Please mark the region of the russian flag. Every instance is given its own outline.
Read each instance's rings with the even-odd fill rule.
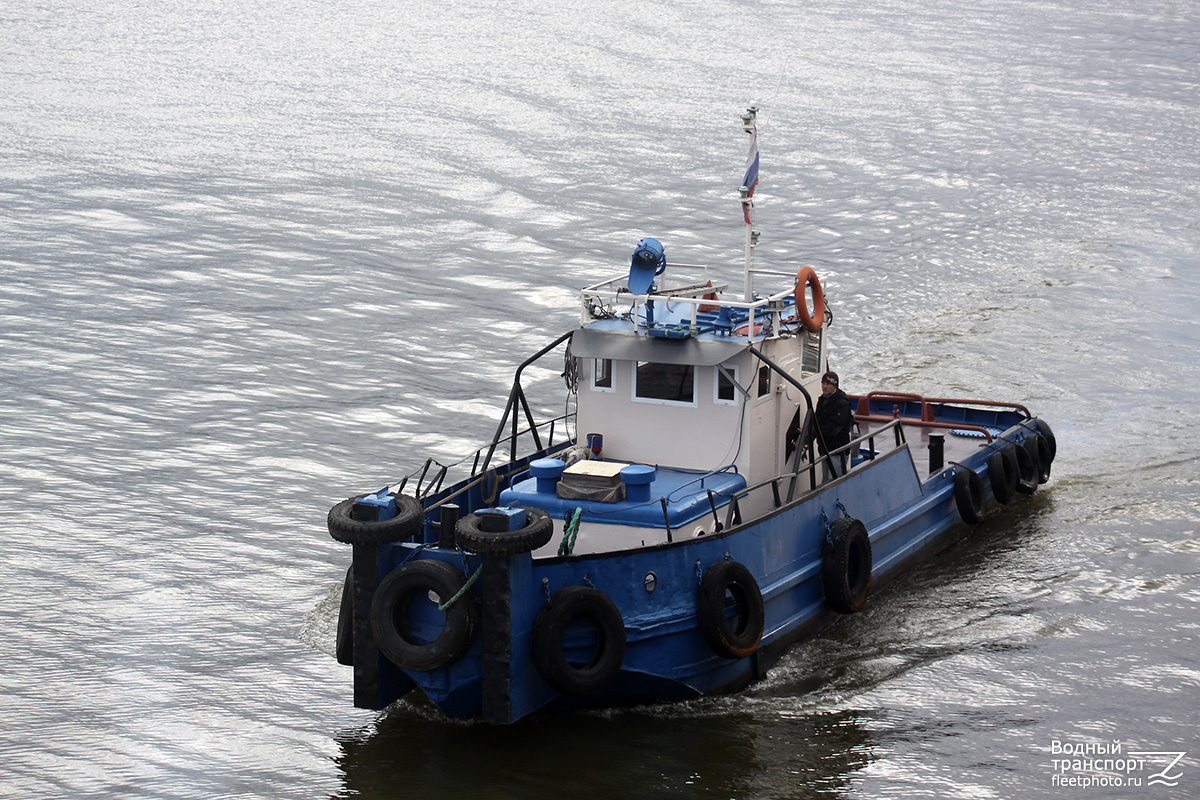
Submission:
[[[742,184],[748,191],[747,197],[752,198],[759,178],[759,153],[757,145],[757,130],[751,130],[751,140],[746,169]],[[743,203],[745,224],[751,225],[751,205],[748,201]]]

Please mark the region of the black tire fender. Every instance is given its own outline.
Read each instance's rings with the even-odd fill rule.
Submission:
[[[988,477],[993,496],[999,504],[1006,505],[1010,503],[1017,488],[1018,470],[1016,459],[1011,445],[992,452],[988,459]]]
[[[423,525],[423,509],[419,501],[409,496],[393,493],[397,506],[397,515],[391,519],[382,521],[365,521],[353,519],[351,515],[354,503],[368,494],[359,495],[342,501],[328,511],[327,526],[331,537],[337,541],[348,544],[385,544],[409,538],[418,532]]]
[[[548,513],[536,508],[523,507],[526,513],[526,525],[518,530],[494,532],[482,530],[480,515],[470,514],[458,520],[455,530],[456,541],[464,550],[488,557],[504,557],[533,551],[549,542],[553,534],[553,523]]]
[[[872,576],[872,557],[869,536],[862,522],[854,518],[844,517],[834,520],[823,545],[822,577],[828,606],[840,613],[854,613],[862,609],[869,594]]]
[[[567,695],[587,695],[603,689],[616,677],[624,660],[626,645],[625,627],[619,611],[610,599],[597,589],[579,586],[569,586],[557,591],[537,616],[533,631],[533,660],[538,671],[551,686]],[[569,626],[580,617],[590,620],[596,630],[596,645],[587,663],[577,664],[568,660],[566,639]]]
[[[342,591],[336,632],[335,647],[336,659],[338,663],[347,666],[353,666],[353,567],[350,567],[347,571]]]
[[[424,640],[410,629],[409,607],[412,600],[444,604],[458,594],[466,584],[466,579],[461,571],[448,563],[434,559],[418,559],[401,565],[387,575],[376,590],[371,609],[371,625],[378,649],[398,667],[418,672],[433,672],[453,664],[465,655],[475,637],[478,615],[474,599],[468,592],[444,610],[445,618],[441,631],[431,640]]]
[[[1035,457],[1030,454],[1027,440],[1013,448],[1018,470],[1017,491],[1025,495],[1033,494],[1037,489],[1039,482],[1039,467],[1035,461]]]
[[[1046,439],[1049,449],[1049,461],[1052,463],[1056,456],[1057,450],[1056,438],[1050,425],[1039,417],[1035,422],[1038,432]]]
[[[1042,485],[1049,480],[1051,472],[1051,463],[1053,459],[1050,446],[1047,439],[1039,433],[1025,439],[1024,444],[1037,468],[1037,482]]]
[[[760,588],[752,573],[745,565],[733,560],[722,560],[714,563],[705,570],[700,581],[697,608],[699,628],[709,647],[719,656],[734,659],[747,658],[758,649],[765,628],[765,610]],[[733,615],[729,613],[729,599],[733,604]]]
[[[976,472],[967,468],[960,468],[954,472],[954,499],[958,510],[964,522],[971,524],[979,524],[986,518],[985,492],[982,480]]]

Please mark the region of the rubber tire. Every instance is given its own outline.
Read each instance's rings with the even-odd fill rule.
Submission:
[[[697,613],[700,630],[711,650],[719,656],[732,659],[741,659],[751,656],[758,648],[765,628],[765,611],[760,589],[751,571],[741,563],[731,560],[722,560],[714,563],[705,570],[700,581],[697,605]],[[731,618],[726,610],[726,594],[732,595],[737,613]]]
[[[328,512],[327,525],[331,537],[337,541],[353,545],[359,544],[374,545],[390,543],[410,538],[423,527],[423,509],[419,501],[411,497],[392,493],[397,502],[397,515],[391,519],[383,521],[363,521],[352,519],[351,510],[356,500],[369,495],[363,494],[341,501]]]
[[[955,471],[954,476],[954,499],[960,515],[964,522],[974,525],[982,522],[986,517],[985,491],[982,480],[976,472],[970,469],[963,468]]]
[[[536,668],[549,685],[563,693],[576,696],[594,693],[606,687],[620,671],[626,649],[625,627],[619,611],[608,597],[592,587],[570,586],[557,591],[536,618],[533,631],[533,658]],[[590,663],[580,667],[568,662],[564,645],[564,637],[569,624],[580,616],[588,617],[596,624],[598,638],[596,652]]]
[[[443,630],[433,642],[419,643],[406,636],[396,618],[404,614],[409,599],[415,594],[434,593],[442,603],[457,594],[467,582],[463,573],[448,563],[433,559],[421,559],[405,563],[388,574],[381,582],[374,596],[371,612],[372,631],[379,651],[399,667],[417,672],[431,672],[446,668],[463,657],[473,641],[477,627],[478,615],[474,599],[470,594],[465,595],[446,610]]]
[[[1051,463],[1055,459],[1057,452],[1056,438],[1050,425],[1039,417],[1035,422],[1038,431],[1047,441],[1049,448],[1049,460]]]
[[[827,603],[832,609],[841,613],[854,613],[862,609],[869,595],[872,576],[872,558],[869,536],[862,522],[853,518],[843,517],[834,521],[824,542],[822,556],[822,576]]]
[[[337,663],[347,666],[353,666],[353,574],[353,566],[347,570],[342,592],[337,625],[335,650]]]
[[[553,534],[553,523],[548,513],[537,508],[522,507],[527,513],[527,523],[524,527],[514,531],[490,532],[482,530],[479,514],[471,514],[459,520],[455,529],[456,541],[465,550],[486,557],[503,557],[533,551],[549,542]]]
[[[1039,483],[1039,467],[1026,444],[1014,445],[1014,453],[1018,469],[1017,491],[1027,495],[1035,493]]]
[[[1047,439],[1039,433],[1027,438],[1024,444],[1037,466],[1038,484],[1044,484],[1050,479],[1052,457],[1051,450]]]
[[[1013,452],[1013,448],[1010,446],[993,452],[988,459],[988,468],[989,482],[993,496],[999,504],[1006,505],[1011,502],[1017,486],[1018,472],[1016,457]]]

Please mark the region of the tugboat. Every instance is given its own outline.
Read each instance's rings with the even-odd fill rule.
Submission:
[[[826,333],[831,320],[820,279],[809,266],[787,274],[754,268],[753,194],[758,178],[756,108],[741,115],[751,143],[740,197],[745,221],[744,289],[740,296],[709,276],[707,268],[668,262],[663,244],[648,236],[637,243],[627,271],[581,290],[581,323],[519,365],[495,438],[475,452],[470,475],[446,486],[447,468],[427,460],[409,494],[408,481],[339,502],[327,515],[330,536],[353,547],[340,608],[336,657],[353,668],[354,705],[379,710],[417,689],[449,716],[507,725],[542,710],[646,703],[737,690],[763,677],[791,645],[845,614],[857,613],[884,584],[1001,508],[1031,494],[1048,480],[1057,443],[1049,426],[1017,403],[927,397],[885,389],[849,397],[854,425],[848,444],[826,446],[813,406],[828,364]],[[550,420],[536,421],[521,385],[524,368],[562,347],[575,412]],[[755,284],[770,282],[776,287],[760,294]]]

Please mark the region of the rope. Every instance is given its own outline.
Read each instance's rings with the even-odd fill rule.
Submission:
[[[474,574],[469,578],[461,589],[452,597],[444,603],[438,604],[438,611],[445,611],[455,604],[471,587],[480,575],[483,569],[482,563]]]
[[[564,529],[564,535],[558,549],[558,555],[572,555],[578,533],[579,524],[583,509],[581,507],[577,507],[571,519]]]

